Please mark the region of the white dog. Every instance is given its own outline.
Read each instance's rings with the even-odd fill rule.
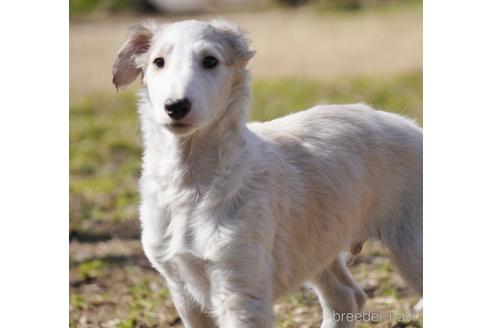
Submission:
[[[127,86],[142,72],[144,87],[140,94],[139,111],[144,140],[143,170],[140,183],[142,236],[143,247],[153,266],[165,277],[176,307],[185,327],[272,327],[274,321],[272,307],[275,300],[306,282],[317,291],[323,310],[323,327],[353,327],[353,322],[340,315],[360,313],[365,301],[364,292],[351,277],[341,254],[351,248],[355,251],[369,238],[379,239],[389,248],[397,266],[408,283],[418,291],[422,292],[422,130],[412,122],[400,116],[374,110],[363,104],[319,106],[269,122],[247,124],[251,87],[246,64],[254,55],[239,28],[224,21],[203,22],[185,21],[161,26],[145,23],[132,29],[117,56],[113,69],[113,82],[117,88]]]

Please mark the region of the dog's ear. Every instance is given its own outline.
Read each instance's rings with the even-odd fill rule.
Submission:
[[[113,83],[117,89],[124,88],[134,81],[140,73],[142,66],[138,61],[139,57],[146,53],[150,47],[152,39],[156,29],[156,25],[153,21],[148,21],[130,28],[127,38],[123,45],[118,52],[117,56],[113,65]]]
[[[211,24],[217,32],[221,35],[224,40],[233,53],[233,57],[237,60],[239,64],[243,66],[255,55],[256,51],[249,49],[249,42],[246,38],[243,31],[236,25],[228,22],[224,19],[212,20]]]

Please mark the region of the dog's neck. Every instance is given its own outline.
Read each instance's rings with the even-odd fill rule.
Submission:
[[[199,191],[209,189],[220,184],[227,184],[228,176],[239,166],[243,165],[242,160],[248,148],[246,134],[250,132],[246,126],[247,116],[247,109],[249,105],[249,84],[245,84],[235,91],[243,94],[239,97],[235,96],[236,101],[230,104],[219,119],[208,127],[198,131],[189,136],[183,137],[177,136],[159,126],[149,122],[143,127],[145,148],[143,174],[157,175],[179,186]]]

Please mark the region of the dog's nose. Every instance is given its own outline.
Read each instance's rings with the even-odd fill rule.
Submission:
[[[186,116],[189,112],[191,108],[191,103],[187,98],[183,98],[178,100],[168,99],[165,103],[165,110],[168,115],[173,119],[175,120],[179,120]]]

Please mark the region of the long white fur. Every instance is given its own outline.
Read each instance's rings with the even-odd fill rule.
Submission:
[[[406,281],[418,291],[422,292],[422,131],[414,122],[397,115],[374,110],[364,104],[319,106],[269,122],[247,124],[251,86],[246,64],[253,54],[243,34],[236,26],[224,21],[203,22],[184,21],[167,25],[143,24],[133,29],[115,61],[113,71],[115,87],[125,87],[142,72],[144,85],[140,95],[139,111],[144,141],[143,169],[140,182],[141,202],[142,243],[146,254],[154,267],[165,277],[176,307],[186,327],[273,327],[273,301],[305,282],[313,286],[319,297],[323,311],[323,327],[353,327],[353,321],[336,319],[336,314],[361,312],[365,300],[365,294],[352,278],[343,261],[342,252],[371,238],[379,239],[387,246]],[[176,126],[164,110],[165,100],[188,97],[193,104],[190,113],[180,121],[185,127]],[[216,57],[220,64],[214,69],[204,69],[200,63],[207,54]],[[156,57],[165,58],[165,66],[160,69],[151,64]]]

